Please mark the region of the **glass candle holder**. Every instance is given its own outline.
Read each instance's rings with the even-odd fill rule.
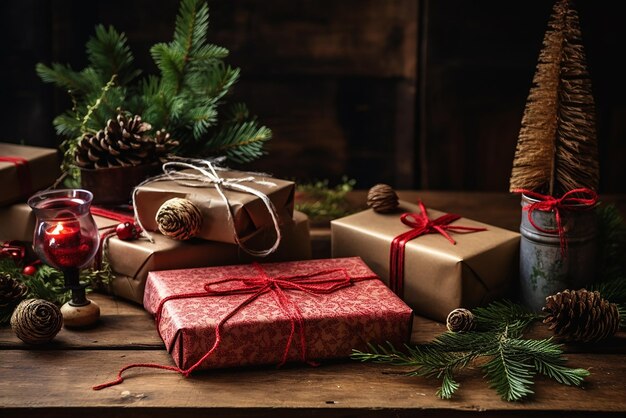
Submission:
[[[27,202],[36,215],[36,225],[33,240],[33,247],[38,256],[46,263],[62,271],[65,279],[65,287],[72,291],[72,298],[67,309],[74,307],[84,307],[92,303],[85,297],[85,286],[79,282],[79,270],[90,263],[98,250],[99,242],[99,236],[97,226],[90,212],[90,208],[93,197],[90,191],[78,189],[64,189],[40,192],[31,197]],[[65,324],[71,326],[72,322],[67,320],[64,315]],[[75,326],[87,325],[79,323]],[[82,312],[89,311],[83,308]]]

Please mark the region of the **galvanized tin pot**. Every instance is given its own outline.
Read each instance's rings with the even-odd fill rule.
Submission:
[[[586,207],[582,210],[574,210],[560,209],[562,224],[567,242],[567,251],[563,255],[558,232],[548,233],[537,230],[529,221],[527,211],[522,210],[521,226],[520,271],[521,295],[522,302],[534,311],[540,311],[544,304],[547,296],[566,289],[578,289],[592,281],[595,273],[597,253],[597,223],[594,209]],[[531,215],[535,224],[544,230],[557,230],[555,212],[535,210]],[[522,194],[521,207],[526,207],[537,201]]]

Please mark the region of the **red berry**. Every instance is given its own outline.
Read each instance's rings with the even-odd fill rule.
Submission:
[[[34,275],[37,271],[37,269],[35,266],[31,265],[26,265],[28,266],[25,266],[22,272],[22,274],[29,276],[30,276]]]
[[[138,232],[134,224],[130,222],[126,222],[124,223],[120,223],[116,228],[116,233],[119,239],[124,240],[132,240],[138,238]]]

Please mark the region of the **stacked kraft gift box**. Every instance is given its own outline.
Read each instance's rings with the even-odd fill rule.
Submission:
[[[125,241],[113,236],[107,240],[106,255],[116,276],[111,290],[116,295],[141,304],[157,318],[157,328],[179,371],[189,372],[197,369],[304,361],[349,356],[353,349],[367,350],[367,344],[408,343],[411,335],[413,313],[441,321],[453,308],[478,306],[505,294],[516,275],[519,240],[519,234],[462,218],[451,223],[477,229],[472,233],[450,233],[454,244],[439,234],[427,233],[402,243],[401,275],[390,261],[390,252],[397,243],[395,238],[412,229],[399,220],[403,213],[421,214],[423,208],[403,201],[396,213],[382,214],[367,210],[332,222],[332,259],[311,260],[308,218],[293,209],[294,186],[292,182],[231,170],[218,171],[221,183],[252,177],[250,181],[240,181],[257,192],[252,193],[224,188],[225,201],[215,186],[191,187],[168,179],[141,184],[135,192],[136,217],[152,238]],[[195,203],[202,215],[203,223],[195,238],[187,241],[177,241],[159,233],[155,215],[161,205],[172,198],[183,198]],[[0,208],[0,240],[31,240],[34,219],[27,205],[2,197],[4,207]],[[280,243],[268,256],[258,257],[249,249],[268,249],[276,238],[268,201],[280,231]],[[114,227],[120,221],[101,216],[93,216],[100,229]],[[444,214],[428,208],[428,216],[434,220]],[[6,175],[7,167],[0,166],[0,176]],[[55,176],[49,175],[45,183],[51,184]]]

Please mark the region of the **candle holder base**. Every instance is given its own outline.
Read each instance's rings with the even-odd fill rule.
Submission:
[[[65,303],[61,308],[61,312],[63,317],[64,326],[68,328],[86,328],[94,326],[100,318],[100,308],[96,303],[88,299],[87,300],[87,304],[79,306],[75,306],[70,302]]]

